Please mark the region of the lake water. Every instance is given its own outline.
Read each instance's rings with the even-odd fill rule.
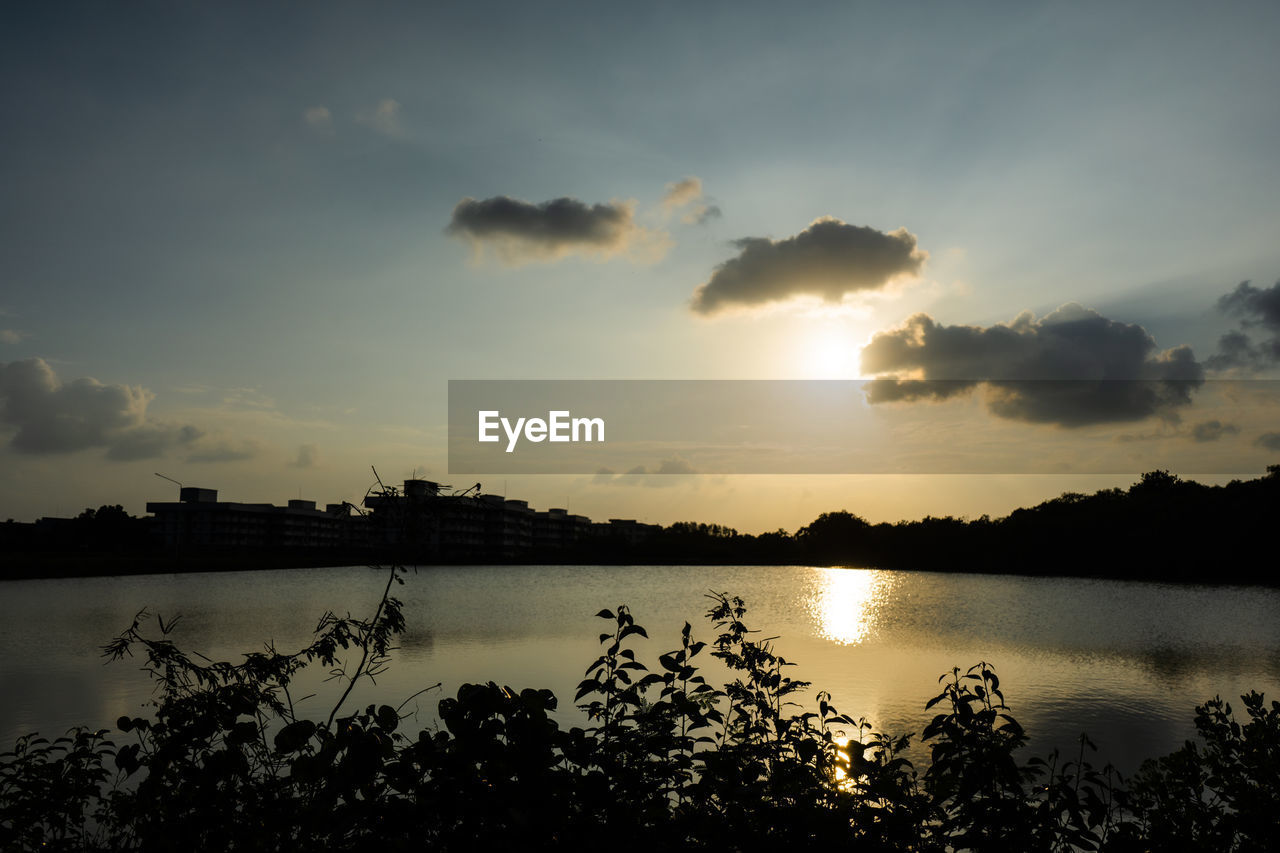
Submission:
[[[710,589],[745,598],[748,624],[776,637],[776,651],[797,664],[791,675],[814,682],[807,698],[824,688],[841,711],[889,731],[920,731],[932,713],[923,710],[942,673],[984,660],[994,665],[1013,713],[1032,737],[1030,751],[1041,755],[1056,745],[1073,754],[1079,732],[1089,732],[1103,758],[1130,772],[1142,758],[1170,751],[1193,734],[1194,706],[1218,693],[1232,701],[1249,688],[1280,696],[1280,590],[1250,587],[1202,587],[1066,578],[1038,578],[802,567],[427,567],[409,573],[398,591],[408,624],[388,673],[357,693],[350,708],[374,702],[396,705],[422,687],[443,683],[404,706],[422,728],[432,725],[436,703],[467,680],[550,688],[560,697],[563,722],[581,722],[570,700],[608,625],[593,614],[625,602],[651,638],[634,646],[641,660],[656,668],[658,654],[678,647],[682,623],[692,622],[695,639],[712,640],[715,631],[705,617]],[[362,567],[303,570],[5,582],[0,587],[0,750],[29,730],[55,736],[74,724],[108,727],[122,714],[141,715],[152,691],[138,659],[104,665],[99,648],[128,626],[139,609],[181,619],[173,637],[182,647],[230,661],[271,641],[283,652],[304,645],[324,610],[369,616],[381,592],[386,573]],[[314,717],[325,714],[339,692],[316,677],[307,685],[319,693],[305,705]]]

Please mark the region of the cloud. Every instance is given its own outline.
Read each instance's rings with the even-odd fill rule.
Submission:
[[[571,254],[596,255],[606,258],[626,253],[634,258],[657,260],[666,251],[666,235],[646,230],[635,223],[633,204],[620,202],[589,205],[575,198],[563,197],[536,204],[504,196],[480,200],[465,198],[455,206],[446,233],[469,240],[478,251],[490,246],[505,263],[514,264],[538,260],[554,260]]]
[[[1177,438],[1184,434],[1176,429],[1174,430],[1164,429],[1154,432],[1131,434],[1120,434],[1115,437],[1116,442],[1125,443],[1145,442],[1167,440]]]
[[[1244,369],[1257,369],[1265,366],[1267,361],[1261,349],[1254,346],[1248,335],[1240,331],[1232,331],[1225,334],[1219,339],[1218,350],[1205,361],[1206,367],[1215,370]]]
[[[332,116],[330,110],[326,107],[322,105],[318,105],[306,108],[303,113],[303,119],[309,126],[317,130],[324,131],[332,131]]]
[[[1220,309],[1225,312],[1245,316],[1245,326],[1260,325],[1275,332],[1280,332],[1280,280],[1268,289],[1255,288],[1248,280],[1240,283],[1234,291],[1220,298],[1218,304]]]
[[[718,205],[712,204],[699,204],[683,215],[682,220],[685,224],[691,224],[702,225],[713,219],[722,217],[722,210]]]
[[[1054,423],[1066,427],[1139,420],[1156,415],[1176,422],[1178,408],[1190,404],[1192,391],[1203,383],[1203,369],[1186,345],[1158,352],[1154,340],[1141,326],[1113,321],[1071,302],[1039,320],[1028,310],[1009,323],[986,327],[942,325],[925,313],[912,316],[899,328],[876,334],[862,351],[862,369],[869,374],[891,374],[866,384],[869,403],[949,399],[985,385],[987,410],[998,417],[1036,423]]]
[[[141,386],[103,383],[89,376],[62,383],[51,366],[40,358],[0,364],[0,426],[14,430],[7,445],[19,453],[38,455],[71,453],[91,449],[104,449],[107,460],[130,461],[158,457],[178,448],[199,452],[204,431],[190,425],[169,424],[149,417],[146,410],[155,395]]]
[[[1256,288],[1248,280],[1239,284],[1234,291],[1219,298],[1216,306],[1224,313],[1241,317],[1240,329],[1227,333],[1220,338],[1217,352],[1206,360],[1206,367],[1217,370],[1237,369],[1258,370],[1280,362],[1280,281],[1265,289]],[[1260,328],[1264,333],[1264,339],[1257,343],[1243,330]]]
[[[222,404],[228,407],[243,409],[272,409],[276,406],[274,399],[266,395],[257,387],[237,387],[224,390],[221,400]]]
[[[26,338],[30,337],[30,333],[21,330],[9,329],[0,329],[0,343],[12,345],[16,345]]]
[[[669,217],[681,208],[689,208],[681,215],[681,221],[686,224],[704,224],[711,219],[720,217],[722,212],[718,205],[712,204],[705,200],[701,180],[693,175],[676,182],[667,184],[662,203],[663,212]]]
[[[698,473],[690,464],[690,463],[677,455],[666,459],[661,460],[657,469],[651,473],[662,475],[689,475]]]
[[[155,395],[139,386],[103,384],[92,378],[83,378],[62,384],[52,368],[42,359],[34,358],[0,365],[0,399],[4,402],[0,414],[0,423],[17,429],[9,445],[20,452],[35,454],[69,452],[95,447],[106,447],[122,434],[143,426],[146,418],[146,408]]]
[[[1268,432],[1258,436],[1254,443],[1256,445],[1271,450],[1276,450],[1280,451],[1280,432]]]
[[[290,467],[294,467],[302,469],[313,468],[318,464],[319,458],[317,446],[313,444],[303,444],[299,446],[296,459],[290,463]]]
[[[698,473],[687,460],[677,454],[670,457],[660,460],[656,467],[651,469],[644,465],[638,465],[622,474],[617,474],[611,469],[603,467],[597,470],[591,481],[596,485],[618,485],[656,487],[673,486],[688,481],[691,476]]]
[[[172,448],[189,446],[203,437],[204,432],[191,425],[180,426],[156,423],[149,423],[119,435],[107,448],[106,458],[116,461],[130,461],[161,457]]]
[[[1240,428],[1233,424],[1225,424],[1215,419],[1196,424],[1191,431],[1191,436],[1194,441],[1200,443],[1216,441],[1225,436],[1240,433]]]
[[[1164,424],[1162,428],[1154,432],[1131,434],[1121,434],[1114,437],[1116,441],[1123,443],[1145,442],[1178,439],[1187,439],[1199,443],[1204,443],[1217,441],[1227,436],[1239,434],[1242,430],[1239,426],[1214,419],[1195,424],[1189,429],[1180,429],[1170,424]]]
[[[703,190],[701,180],[693,175],[676,182],[667,184],[662,203],[663,207],[668,210],[678,209],[697,201],[702,197]]]
[[[917,247],[917,238],[903,227],[887,234],[870,227],[852,225],[824,216],[795,236],[776,241],[767,238],[747,237],[734,242],[740,253],[717,267],[708,281],[696,289],[690,307],[699,314],[713,314],[735,305],[756,306],[804,295],[817,296],[829,302],[837,302],[850,293],[879,290],[895,279],[918,274],[928,255]]]
[[[215,463],[241,461],[256,458],[262,451],[261,443],[253,440],[243,440],[235,441],[223,439],[203,446],[186,456],[185,461],[189,463]]]
[[[401,136],[402,130],[400,119],[401,105],[396,99],[384,98],[376,106],[373,110],[359,113],[356,118],[357,122],[371,128],[381,134],[392,137]]]

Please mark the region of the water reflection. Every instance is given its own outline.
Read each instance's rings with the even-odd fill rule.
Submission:
[[[841,645],[856,645],[866,640],[879,621],[880,613],[888,599],[891,585],[889,573],[880,570],[829,568],[813,568],[816,578],[815,589],[810,598],[808,607],[820,637]]]

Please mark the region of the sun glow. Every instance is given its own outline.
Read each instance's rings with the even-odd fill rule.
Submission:
[[[805,337],[798,349],[799,369],[807,379],[846,379],[857,378],[860,374],[860,346],[857,338],[844,324],[828,324],[815,329]]]

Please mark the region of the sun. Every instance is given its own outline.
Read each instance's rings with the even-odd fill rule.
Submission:
[[[804,335],[797,348],[798,370],[805,379],[851,379],[860,377],[860,347],[857,336],[843,323],[830,323],[816,326]]]

